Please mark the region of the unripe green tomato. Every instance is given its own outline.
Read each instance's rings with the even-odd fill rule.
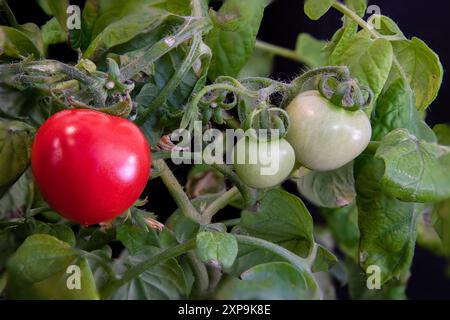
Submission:
[[[283,182],[290,174],[295,164],[295,154],[293,148],[285,139],[281,139],[268,142],[246,137],[239,140],[236,144],[233,150],[232,157],[234,160],[234,167],[237,174],[248,186],[259,189],[273,187]]]
[[[372,129],[370,122],[366,114],[361,110],[353,111],[349,111],[334,105],[326,99],[317,91],[307,91],[298,95],[289,105],[286,110],[289,115],[290,121],[290,126],[286,138],[295,150],[296,160],[304,166],[312,170],[319,171],[327,171],[339,168],[350,162],[363,152],[370,142]]]

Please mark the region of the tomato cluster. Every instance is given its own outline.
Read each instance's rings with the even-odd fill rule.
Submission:
[[[271,148],[270,143],[249,139],[242,139],[235,145],[235,154],[245,154],[247,159],[252,155],[257,155],[257,161],[242,163],[235,161],[235,171],[245,183],[252,187],[259,188],[267,188],[277,185],[285,180],[289,175],[294,167],[295,161],[299,165],[315,171],[328,171],[340,168],[351,161],[364,151],[370,141],[371,135],[371,124],[366,114],[361,110],[351,111],[334,105],[317,91],[313,90],[301,93],[294,98],[286,109],[291,123],[285,139],[280,140],[275,148]],[[263,174],[264,169],[270,166],[278,168],[275,172],[268,174]]]

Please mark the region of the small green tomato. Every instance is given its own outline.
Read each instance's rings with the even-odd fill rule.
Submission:
[[[234,159],[234,167],[237,174],[248,186],[259,189],[272,187],[281,183],[289,176],[293,169],[295,164],[295,155],[294,150],[290,144],[284,139],[275,140],[268,142],[246,137],[238,141],[233,150],[232,159]]]

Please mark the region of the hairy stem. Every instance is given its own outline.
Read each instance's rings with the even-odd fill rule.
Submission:
[[[154,161],[154,166],[159,172],[163,182],[166,186],[182,213],[186,216],[195,221],[200,222],[202,218],[198,211],[195,208],[190,201],[188,197],[172,172],[165,162],[165,161],[161,159]]]
[[[143,261],[126,271],[124,275],[119,279],[111,281],[105,285],[100,294],[102,299],[106,299],[110,297],[114,292],[127,283],[144,272],[148,269],[154,266],[181,255],[186,253],[195,248],[195,238],[185,243],[169,248],[166,250],[155,256],[151,257],[147,260]]]
[[[367,147],[364,151],[364,153],[374,155],[376,152],[381,143],[382,142],[376,141],[371,141]]]
[[[244,206],[246,207],[251,206],[255,202],[255,198],[251,190],[234,172],[229,166],[220,164],[212,164],[211,166],[215,169],[221,173],[235,185],[239,190],[244,200]]]
[[[240,218],[234,218],[236,219],[232,219],[221,221],[221,223],[227,227],[233,227],[239,224],[241,220]]]
[[[187,257],[191,266],[196,279],[195,286],[197,293],[201,295],[203,293],[207,291],[209,286],[209,277],[207,269],[204,263],[201,262],[197,257],[194,252],[188,252]]]
[[[293,50],[289,49],[280,46],[274,45],[260,40],[256,40],[255,47],[259,49],[273,54],[282,57],[296,61],[302,63],[303,61],[299,55]]]
[[[214,215],[219,211],[227,206],[239,193],[239,189],[237,187],[233,187],[227,191],[209,205],[204,211],[202,215],[203,221],[209,223]]]
[[[205,12],[204,12],[202,4],[201,6],[201,1],[203,0],[191,0],[191,2],[192,14],[197,17],[203,17],[205,16]]]
[[[296,255],[290,251],[278,245],[268,241],[261,239],[249,236],[241,235],[235,235],[237,239],[240,243],[256,247],[265,250],[269,251],[275,254],[290,263],[294,266],[301,271],[310,271],[311,266],[310,264],[311,262]]]

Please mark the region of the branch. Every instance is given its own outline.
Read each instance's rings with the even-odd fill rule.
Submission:
[[[181,255],[195,248],[195,239],[192,239],[187,242],[170,248],[166,250],[155,256],[150,257],[149,259],[142,262],[127,270],[121,279],[111,281],[105,285],[100,294],[102,299],[106,299],[110,297],[114,292],[134,278],[137,277],[148,269],[156,265]]]
[[[301,258],[290,251],[278,245],[268,241],[261,239],[249,236],[241,235],[235,235],[238,242],[265,250],[269,251],[275,254],[290,263],[302,272],[306,271],[311,273],[311,265],[309,260]]]
[[[302,63],[304,62],[300,56],[298,55],[296,51],[275,45],[259,40],[257,40],[255,44],[255,48],[271,53],[278,56],[293,60]]]
[[[193,220],[200,223],[203,219],[197,210],[192,204],[189,199],[182,187],[170,169],[167,165],[164,160],[161,159],[154,161],[154,166],[159,172],[163,182],[164,183],[174,199],[177,205],[183,214]]]
[[[237,187],[233,187],[224,193],[207,207],[202,214],[203,221],[209,223],[214,215],[219,211],[227,206],[239,193],[239,189]]]

